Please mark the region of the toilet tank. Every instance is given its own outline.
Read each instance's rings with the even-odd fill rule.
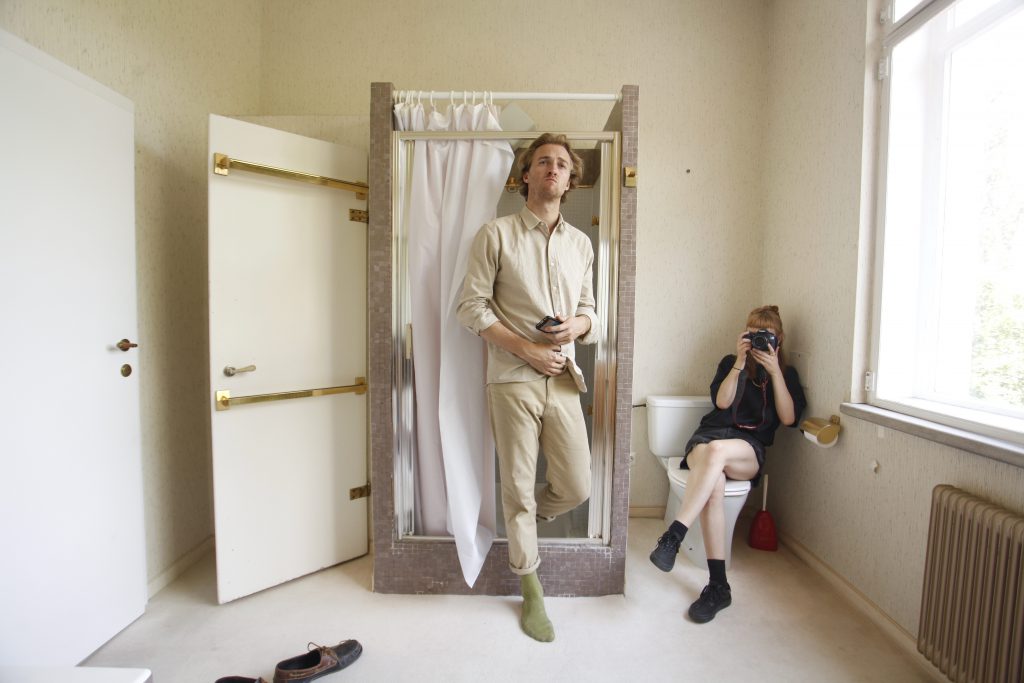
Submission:
[[[648,396],[647,401],[647,416],[649,445],[652,453],[659,458],[678,457],[684,455],[685,445],[698,426],[702,417],[712,409],[712,402],[708,396]]]

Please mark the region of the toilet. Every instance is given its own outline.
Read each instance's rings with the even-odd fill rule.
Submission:
[[[670,489],[665,516],[665,526],[670,525],[685,494],[687,480],[691,471],[679,468],[686,444],[699,425],[701,418],[711,410],[712,402],[708,396],[648,396],[647,401],[647,419],[650,450],[666,468]],[[750,482],[727,480],[724,495],[725,537],[726,541],[725,558],[726,566],[730,566],[732,538],[737,520],[751,488]],[[690,562],[702,569],[708,568],[699,516],[688,531],[680,549]]]

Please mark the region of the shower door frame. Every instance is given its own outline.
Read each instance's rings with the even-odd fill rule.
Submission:
[[[598,266],[594,285],[595,311],[603,331],[598,340],[593,373],[588,389],[594,393],[590,450],[593,474],[586,536],[544,537],[538,539],[541,544],[560,543],[608,544],[610,540],[611,512],[612,458],[614,450],[614,386],[616,364],[618,251],[620,192],[614,171],[621,163],[621,135],[618,131],[572,132],[550,131],[574,142],[595,142],[600,148],[599,198],[600,214],[599,237],[594,259]],[[404,157],[406,177],[392,186],[392,206],[394,230],[393,311],[394,403],[396,415],[395,510],[398,540],[455,542],[453,537],[416,534],[414,521],[415,495],[414,467],[415,419],[412,348],[412,316],[409,307],[411,296],[408,274],[408,243],[402,211],[406,199],[402,186],[410,182],[415,141],[483,141],[532,142],[538,135],[533,131],[441,132],[416,132],[400,131],[393,134],[393,177],[399,177]],[[508,542],[506,537],[496,537],[495,542]]]
[[[370,418],[374,562],[373,591],[389,593],[518,594],[519,578],[507,569],[506,542],[496,540],[472,589],[463,580],[453,538],[408,535],[412,519],[410,500],[402,491],[411,491],[411,458],[402,458],[402,449],[408,450],[412,432],[411,393],[404,380],[412,365],[405,357],[407,308],[403,308],[404,243],[396,222],[401,207],[394,180],[400,147],[406,139],[532,139],[538,133],[399,133],[394,130],[392,111],[392,83],[371,84],[369,289]],[[596,285],[606,293],[602,321],[608,331],[595,365],[595,400],[594,452],[605,460],[600,479],[595,478],[595,492],[605,501],[591,504],[590,531],[600,538],[543,538],[540,545],[542,561],[539,573],[547,594],[564,596],[622,594],[628,500],[632,386],[632,339],[635,280],[635,186],[622,182],[628,166],[635,168],[637,87],[626,86],[605,130],[566,134],[572,139],[614,142],[612,154],[602,154],[602,177],[610,179],[608,197],[602,196],[602,212],[619,227],[599,243],[605,268]]]

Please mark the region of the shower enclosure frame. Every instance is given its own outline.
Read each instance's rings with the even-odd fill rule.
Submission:
[[[619,205],[619,190],[614,171],[621,162],[621,134],[617,131],[596,132],[557,132],[573,143],[596,142],[601,152],[600,237],[595,253],[596,280],[594,284],[595,312],[605,331],[597,343],[594,376],[588,380],[593,397],[593,436],[590,444],[593,474],[586,535],[557,538],[558,542],[577,543],[602,543],[609,538],[611,518],[610,507],[604,503],[610,495],[612,478],[611,456],[614,449],[614,430],[606,427],[614,422],[614,401],[609,399],[609,387],[615,376],[616,305],[619,215],[611,209]],[[413,388],[412,313],[409,307],[412,283],[408,282],[408,236],[404,230],[402,183],[407,190],[411,181],[413,146],[416,141],[496,140],[529,143],[537,136],[536,132],[511,131],[485,132],[401,132],[394,133],[393,172],[396,178],[402,166],[400,156],[405,155],[406,178],[392,188],[392,209],[395,228],[394,247],[393,347],[395,375],[394,382],[394,405],[396,414],[395,509],[398,538],[411,541],[452,540],[447,536],[431,536],[417,533],[414,522],[415,393]],[[542,537],[540,542],[549,543],[552,538]]]
[[[407,374],[411,365],[406,356],[408,310],[403,298],[404,243],[395,222],[401,207],[394,181],[401,145],[416,139],[452,138],[447,134],[394,132],[392,110],[394,88],[389,82],[371,85],[371,120],[368,265],[370,440],[374,564],[373,591],[389,593],[518,594],[519,579],[507,569],[506,542],[496,540],[473,589],[467,586],[461,574],[453,538],[410,535],[411,501],[402,492],[411,492],[411,467],[399,454],[408,450],[412,426]],[[570,133],[570,139],[597,141],[602,147],[602,173],[611,176],[610,195],[619,195],[618,230],[611,229],[603,261],[615,270],[599,273],[597,286],[608,292],[602,314],[607,317],[608,334],[600,353],[606,361],[597,365],[593,391],[612,395],[595,402],[594,454],[605,461],[601,478],[596,477],[589,527],[593,538],[542,539],[540,576],[548,595],[602,595],[623,593],[628,494],[632,388],[632,341],[634,304],[636,191],[635,180],[638,89],[625,85],[603,132]],[[458,139],[524,139],[524,132],[459,134]],[[615,205],[611,196],[602,200],[602,211]]]

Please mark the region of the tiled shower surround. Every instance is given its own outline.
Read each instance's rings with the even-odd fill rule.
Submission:
[[[373,546],[374,554],[373,591],[385,593],[423,593],[509,595],[519,594],[519,578],[508,569],[506,542],[494,542],[473,589],[465,585],[454,542],[442,540],[398,540],[395,521],[394,480],[395,436],[393,398],[392,288],[393,284],[392,172],[392,83],[371,84],[371,133],[369,162],[368,323],[370,337],[369,382]],[[618,271],[615,430],[611,501],[611,532],[608,546],[544,540],[540,545],[541,567],[537,570],[547,596],[594,596],[623,593],[628,507],[633,354],[633,321],[635,306],[635,274],[636,188],[622,187]],[[621,102],[615,105],[611,120],[621,119],[623,166],[637,166],[638,87],[623,86]]]

